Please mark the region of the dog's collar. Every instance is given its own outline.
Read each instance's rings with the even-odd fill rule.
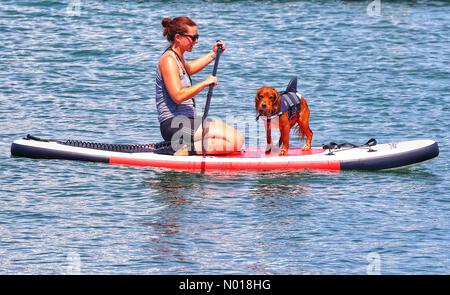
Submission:
[[[268,115],[270,116],[265,116],[259,113],[258,113],[256,117],[256,121],[258,121],[260,116],[266,117],[268,119],[272,119],[278,117],[282,115],[282,112],[279,112],[279,113]]]

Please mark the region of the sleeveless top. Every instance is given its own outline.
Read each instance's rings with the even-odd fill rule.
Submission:
[[[157,64],[156,83],[156,105],[158,113],[158,118],[159,124],[167,120],[175,117],[180,115],[185,116],[191,118],[195,118],[195,99],[190,99],[185,101],[179,104],[175,103],[170,96],[164,83],[164,81],[158,65]],[[170,50],[175,53],[180,75],[179,76],[181,83],[184,88],[192,86],[192,81],[183,64],[179,56],[173,49],[169,47],[165,50],[163,54],[167,51]]]

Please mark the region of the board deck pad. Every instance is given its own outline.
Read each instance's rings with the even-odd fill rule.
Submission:
[[[273,148],[270,153],[266,153],[264,147],[251,147],[244,150],[245,151],[232,153],[225,155],[216,155],[216,157],[223,158],[266,158],[279,157],[278,152],[279,154],[279,148]],[[289,149],[287,157],[292,156],[302,156],[323,153],[325,149],[319,148],[311,148],[311,150],[307,151],[302,150],[302,148],[295,148],[297,147]],[[282,156],[285,157],[287,156]]]

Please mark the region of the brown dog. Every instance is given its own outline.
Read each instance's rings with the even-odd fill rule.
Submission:
[[[280,94],[276,89],[266,86],[261,87],[257,92],[255,99],[255,107],[258,114],[257,120],[261,116],[267,117],[266,127],[267,133],[267,142],[266,153],[270,153],[272,145],[271,132],[271,118],[275,116],[279,116],[279,127],[281,136],[279,142],[280,150],[279,155],[287,155],[289,149],[290,129],[296,124],[298,124],[298,129],[303,141],[305,134],[307,138],[302,150],[310,150],[313,133],[309,126],[310,111],[305,98],[297,93],[297,80],[295,77],[290,83],[286,91]]]

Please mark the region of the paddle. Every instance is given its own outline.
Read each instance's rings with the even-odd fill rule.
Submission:
[[[202,119],[202,155],[204,156],[206,155],[206,151],[204,146],[205,132],[205,125],[207,116],[208,116],[210,104],[213,93],[214,84],[210,84],[208,92],[207,95],[207,99],[205,105],[205,107]],[[222,45],[218,45],[217,54],[216,52],[216,57],[212,73],[212,76],[216,76],[218,67],[219,59],[222,52]]]

